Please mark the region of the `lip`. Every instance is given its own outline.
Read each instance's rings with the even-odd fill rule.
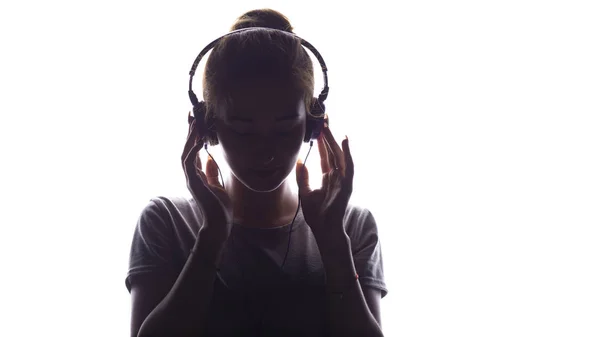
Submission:
[[[277,168],[272,168],[264,169],[266,168],[255,169],[251,169],[252,172],[262,178],[270,177],[275,175],[275,174],[279,173],[282,168],[280,167],[275,167]]]
[[[260,168],[252,168],[251,170],[258,172],[270,172],[282,169],[282,166],[276,166],[278,167]]]

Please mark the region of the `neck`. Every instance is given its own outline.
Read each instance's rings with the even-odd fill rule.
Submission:
[[[276,189],[270,192],[256,192],[249,189],[232,174],[226,184],[227,193],[233,204],[233,217],[235,222],[244,226],[266,228],[282,226],[290,223],[296,213],[298,203],[298,197],[291,189],[287,181],[283,183]]]

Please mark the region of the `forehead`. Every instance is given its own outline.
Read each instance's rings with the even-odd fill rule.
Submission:
[[[232,87],[229,93],[229,103],[220,111],[220,115],[225,119],[231,119],[236,117],[240,117],[249,120],[255,120],[270,119],[287,116],[291,114],[300,114],[304,106],[302,95],[290,85],[285,83],[272,83],[265,81],[255,81],[247,84],[242,84]]]

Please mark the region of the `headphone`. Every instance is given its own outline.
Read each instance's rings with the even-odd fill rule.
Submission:
[[[188,117],[188,123],[190,123],[196,118],[203,122],[197,124],[199,134],[201,134],[205,149],[209,156],[213,156],[207,151],[207,143],[213,146],[219,144],[215,126],[215,116],[206,116],[207,112],[205,101],[199,101],[192,88],[193,78],[197,68],[202,58],[218,43],[224,38],[231,35],[252,31],[260,31],[275,32],[278,34],[284,34],[300,41],[301,45],[305,47],[312,52],[319,62],[323,74],[324,86],[318,97],[313,97],[310,112],[306,118],[306,130],[303,141],[311,144],[303,164],[304,166],[313,145],[313,140],[317,140],[323,129],[325,122],[329,123],[325,110],[324,102],[328,95],[329,91],[327,69],[325,62],[319,52],[308,42],[293,33],[277,29],[261,27],[250,27],[232,31],[214,40],[205,47],[197,56],[189,72],[190,79],[189,80],[188,94],[193,107],[193,116]],[[298,206],[294,217],[292,221],[289,225],[287,250],[281,264],[280,269],[282,271],[288,256],[291,240],[291,236],[292,228],[300,208],[300,196],[298,196]],[[258,328],[258,336],[262,328],[265,313],[269,304],[265,305],[260,317]],[[225,283],[217,271],[217,275],[225,285]],[[224,187],[225,186],[222,176],[220,176]],[[234,236],[232,232],[232,240],[234,240]],[[220,170],[217,165],[220,174]]]
[[[197,126],[204,126],[199,131],[203,136],[202,141],[213,146],[219,144],[216,133],[214,116],[206,117],[206,103],[203,101],[199,101],[192,88],[193,78],[197,68],[202,58],[217,44],[226,37],[252,31],[258,31],[275,32],[278,34],[284,34],[300,41],[302,45],[312,52],[319,62],[322,70],[324,82],[324,86],[318,97],[313,97],[310,112],[307,116],[306,123],[306,132],[304,138],[304,142],[308,143],[312,140],[316,140],[320,134],[327,119],[325,113],[325,107],[324,102],[328,95],[329,91],[327,69],[325,62],[320,54],[310,43],[293,33],[277,29],[261,27],[250,27],[232,31],[216,39],[207,45],[197,56],[189,72],[190,79],[189,80],[188,94],[193,107],[193,117],[190,117],[189,123],[194,118],[202,119],[207,122],[197,124]]]

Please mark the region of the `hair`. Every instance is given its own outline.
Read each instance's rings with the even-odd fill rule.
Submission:
[[[203,98],[206,103],[207,113],[206,117],[214,116],[217,105],[224,105],[228,107],[232,105],[231,90],[237,86],[247,84],[260,79],[274,80],[289,85],[304,101],[308,113],[310,113],[314,92],[314,82],[313,65],[309,55],[301,44],[300,40],[275,31],[249,31],[231,35],[224,38],[216,44],[208,57],[203,76]],[[249,11],[241,15],[231,27],[231,31],[251,27],[259,27],[270,28],[292,33],[293,29],[287,17],[277,11],[270,9],[259,9]]]

